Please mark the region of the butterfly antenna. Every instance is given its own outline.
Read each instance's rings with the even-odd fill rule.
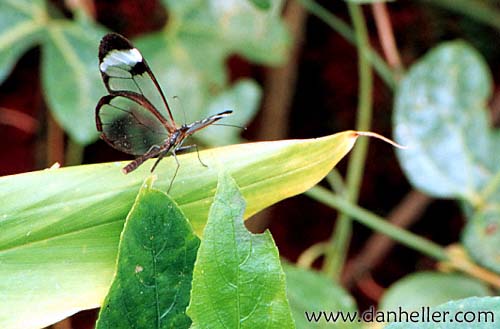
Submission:
[[[238,128],[246,131],[247,129],[247,127],[231,124],[217,123],[211,124],[214,126],[225,126],[229,127]]]
[[[173,99],[178,103],[178,106],[181,110],[183,114],[183,118],[184,120],[183,124],[187,124],[186,112],[185,112],[179,97],[175,95],[174,97],[173,95]]]

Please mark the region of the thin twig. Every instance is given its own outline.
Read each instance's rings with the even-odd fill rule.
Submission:
[[[29,134],[35,134],[38,128],[38,121],[32,117],[22,112],[16,110],[3,107],[0,107],[0,124],[9,125],[16,128]]]
[[[379,2],[372,4],[372,8],[375,21],[377,29],[378,35],[382,48],[385,57],[389,65],[398,76],[396,78],[398,79],[403,69],[402,61],[397,48],[393,31],[389,16],[385,2]]]
[[[47,157],[45,162],[45,167],[49,167],[56,162],[64,166],[64,131],[60,127],[53,117],[49,111],[48,115],[47,130]]]
[[[369,48],[369,42],[368,33],[363,13],[361,7],[352,3],[348,3],[349,12],[351,17],[356,35],[358,55],[358,65],[359,79],[358,104],[356,120],[356,130],[361,131],[366,131],[371,128],[372,115],[373,72],[369,60],[363,55]],[[326,255],[323,270],[325,274],[336,279],[340,278],[341,270],[344,264],[351,237],[352,225],[351,220],[347,214],[341,212],[335,224],[334,231],[330,239],[330,246]],[[349,159],[346,177],[346,189],[345,198],[351,202],[357,202],[361,186],[368,147],[368,139],[363,139],[358,141],[356,148],[354,148]],[[358,136],[362,133],[357,132]]]
[[[374,267],[382,262],[396,242],[387,236],[377,232],[369,238],[358,255],[347,264],[343,277],[343,281],[347,287],[351,286],[353,283],[362,277]],[[414,190],[407,194],[401,202],[390,213],[387,218],[390,223],[401,228],[407,228],[420,218],[422,214],[430,203],[432,199],[426,195]]]

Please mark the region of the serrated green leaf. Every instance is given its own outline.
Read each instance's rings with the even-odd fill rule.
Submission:
[[[339,328],[343,329],[356,328],[360,328],[360,323],[356,322],[345,322],[339,321],[335,323],[331,322],[328,323],[323,319],[318,322],[314,322],[308,321],[305,312],[309,312],[309,316],[312,317],[312,312],[318,313],[323,311],[328,312],[352,312],[352,315],[357,310],[355,301],[343,288],[327,277],[315,271],[298,268],[288,264],[284,264],[287,284],[287,294],[297,328]]]
[[[185,313],[189,300],[194,263],[200,240],[194,235],[187,220],[173,200],[161,191],[155,190],[145,182],[126,220],[120,240],[115,277],[100,312],[96,328],[188,328],[192,322]]]
[[[43,48],[42,64],[43,80],[43,86],[47,101],[56,119],[73,140],[81,144],[88,144],[95,141],[98,135],[95,126],[94,110],[99,98],[105,94],[105,90],[101,80],[98,68],[97,47],[104,31],[96,27],[92,29],[88,25],[84,28],[78,24],[67,21],[53,21],[48,29],[48,35]]]
[[[148,175],[152,164],[151,160],[127,176],[119,171],[125,163],[113,163],[72,167],[28,173],[0,178],[0,290],[2,294],[0,301],[0,328],[34,328],[50,324],[79,310],[99,306],[107,291],[112,279],[119,236],[126,216],[130,209],[144,177]],[[172,197],[186,215],[197,232],[202,231],[214,193],[220,163],[236,180],[247,202],[246,218],[272,204],[307,190],[323,178],[352,147],[357,136],[352,130],[318,139],[281,141],[243,144],[202,151],[198,154],[209,167],[201,166],[196,153],[178,156],[181,166],[171,192]],[[156,187],[166,192],[175,168],[174,159],[168,158],[161,161],[155,172],[159,177]]]
[[[399,307],[407,311],[418,310],[426,306],[432,307],[453,300],[476,296],[478,297],[489,296],[491,293],[488,288],[481,282],[472,278],[459,274],[453,274],[433,272],[417,272],[409,275],[398,281],[387,289],[379,304],[379,309],[386,310],[398,310]]]
[[[4,0],[0,2],[0,84],[4,80],[11,71],[19,58],[25,51],[36,44],[42,37],[42,32],[48,19],[46,14],[44,1],[40,0]]]
[[[436,319],[441,321],[425,321],[408,322],[392,323],[384,328],[389,329],[468,329],[472,328],[477,329],[488,329],[497,328],[500,323],[500,297],[471,297],[465,299],[453,301],[431,308],[430,311],[431,317],[434,311],[437,314]],[[444,312],[448,312],[446,316]],[[469,321],[474,318],[474,321]]]
[[[492,151],[490,130],[486,108],[486,103],[491,93],[491,77],[485,62],[477,52],[465,42],[446,42],[433,50],[411,68],[407,75],[402,81],[396,96],[394,128],[396,142],[408,146],[407,150],[397,153],[406,175],[414,186],[434,196],[462,198],[473,201],[478,192],[492,175],[491,155]]]
[[[220,175],[216,193],[212,204],[194,268],[191,298],[187,313],[193,321],[192,328],[294,328],[285,290],[285,277],[280,265],[279,254],[269,231],[259,234],[252,234],[244,227],[243,220],[246,204],[234,180],[222,171]]]

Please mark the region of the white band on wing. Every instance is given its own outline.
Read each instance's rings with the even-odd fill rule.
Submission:
[[[132,67],[143,60],[142,56],[136,48],[124,50],[114,50],[110,52],[104,57],[102,62],[100,65],[100,70],[105,73],[109,67],[125,65]]]

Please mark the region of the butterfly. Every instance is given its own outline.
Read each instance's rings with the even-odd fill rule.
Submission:
[[[233,112],[228,110],[188,124],[177,125],[174,119],[166,98],[157,80],[140,52],[124,37],[116,33],[109,33],[102,38],[99,48],[99,69],[105,86],[109,94],[102,97],[96,107],[96,127],[102,139],[115,149],[136,156],[135,160],[126,165],[121,171],[126,174],[130,173],[150,158],[158,158],[151,169],[152,173],[162,158],[171,154],[175,159],[177,166],[169,187],[169,191],[180,166],[176,156],[177,152],[195,148],[198,152],[197,145],[182,146],[187,137],[229,115]]]

